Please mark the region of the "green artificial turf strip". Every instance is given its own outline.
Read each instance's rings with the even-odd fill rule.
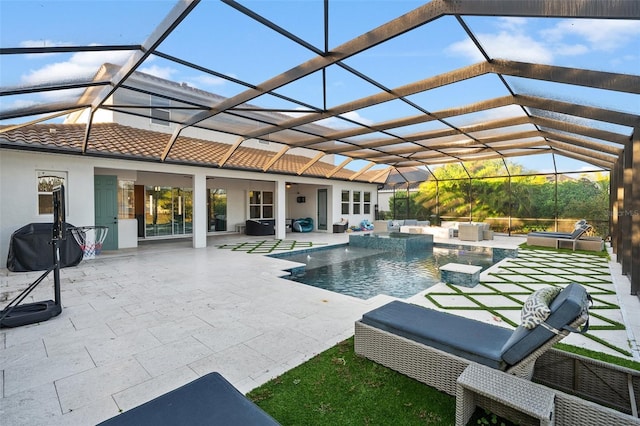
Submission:
[[[527,243],[523,243],[519,245],[520,249],[536,251],[536,250],[547,251],[562,253],[567,253],[580,254],[591,255],[601,257],[610,260],[610,256],[606,250],[598,251],[591,251],[566,249],[556,249],[551,247],[547,247],[528,245]]]
[[[408,425],[453,425],[455,421],[455,398],[355,354],[353,347],[353,338],[349,338],[306,362],[250,392],[247,396],[284,426],[295,425],[376,425],[391,424],[395,426]]]
[[[554,347],[558,349],[584,356],[590,358],[609,363],[640,371],[640,362],[622,358],[600,352],[595,351],[562,343],[557,343]]]

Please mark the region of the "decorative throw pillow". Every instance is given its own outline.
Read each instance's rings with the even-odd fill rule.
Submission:
[[[546,287],[536,291],[529,296],[526,301],[521,312],[521,321],[524,328],[532,329],[547,319],[551,312],[549,306],[552,300],[560,293],[562,289],[558,287]]]

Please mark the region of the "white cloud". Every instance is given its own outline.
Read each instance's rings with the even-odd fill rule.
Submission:
[[[33,106],[38,105],[38,103],[34,101],[30,100],[23,100],[17,99],[19,100],[16,100],[10,104],[6,105],[6,107],[3,105],[7,110],[12,110],[17,109],[28,108]]]
[[[569,19],[560,21],[555,27],[550,29],[541,31],[541,35],[549,42],[561,42],[567,38],[572,37],[578,37],[584,40],[588,44],[590,49],[604,51],[612,51],[622,48],[634,38],[640,35],[640,23],[633,20],[604,20],[582,19]]]
[[[331,117],[316,121],[315,124],[335,129],[344,129],[353,126],[352,124],[337,117]],[[365,118],[359,115],[359,113],[355,111],[353,111],[343,114],[339,115],[355,122],[367,125],[371,125],[375,122],[373,120]],[[300,112],[300,113],[288,111],[283,113],[293,117],[299,117],[304,116],[310,114],[309,112]]]
[[[360,116],[358,112],[354,111],[339,115],[341,116],[356,122],[367,125],[371,125],[375,122],[373,120]]]
[[[52,63],[35,70],[31,70],[28,74],[23,75],[21,79],[24,84],[35,85],[43,83],[61,81],[68,81],[80,78],[92,77],[98,70],[101,65],[108,62],[118,64],[123,64],[131,53],[127,51],[115,51],[111,52],[80,52],[72,54],[70,58],[66,61]]]
[[[330,117],[330,118],[319,120],[316,124],[336,129],[341,129],[347,128],[352,126],[352,124],[346,121],[340,119],[336,117]],[[344,114],[339,115],[343,117],[355,122],[367,125],[371,125],[375,122],[373,120],[365,118],[361,116],[356,111],[352,111]]]
[[[636,21],[612,20],[574,19],[559,20],[555,26],[538,31],[537,36],[525,33],[529,20],[525,18],[501,18],[497,21],[498,33],[476,33],[478,40],[492,58],[508,59],[529,62],[552,64],[556,56],[575,56],[584,55],[593,51],[612,51],[623,48],[640,35],[640,24]],[[476,62],[484,59],[471,40],[467,39],[451,44],[447,49],[448,53],[467,57]]]
[[[501,17],[497,19],[498,27],[508,31],[515,32],[520,31],[527,23],[527,18],[519,17]]]
[[[177,72],[177,70],[170,67],[161,67],[156,65],[152,65],[147,67],[139,68],[138,71],[160,78],[171,80],[171,76]]]
[[[589,53],[589,48],[582,44],[564,44],[560,43],[553,47],[555,53],[562,56],[575,56]]]
[[[483,111],[474,115],[474,119],[470,124],[496,120],[516,117],[520,117],[524,115],[522,108],[518,105],[508,105],[504,106]]]
[[[492,58],[501,59],[507,59],[527,62],[550,63],[553,59],[553,54],[547,47],[526,35],[502,31],[497,34],[476,34],[481,45]],[[454,43],[447,48],[449,53],[465,56],[476,62],[485,59],[469,38],[464,40]]]
[[[45,47],[66,46],[70,46],[72,43],[64,42],[56,42],[51,40],[45,39],[47,40],[25,40],[19,43],[21,47]]]
[[[67,46],[71,46],[72,44],[68,42],[58,42],[46,39],[47,40],[27,40],[20,42],[20,47],[30,48],[31,47],[46,47]],[[58,55],[57,53],[47,53],[45,54],[40,53],[36,54],[29,54],[24,56],[28,59],[40,59],[51,56]]]
[[[201,75],[203,76],[198,76],[193,79],[196,83],[196,84],[200,84],[206,86],[219,86],[223,85],[227,82],[225,79],[218,77],[210,75]]]

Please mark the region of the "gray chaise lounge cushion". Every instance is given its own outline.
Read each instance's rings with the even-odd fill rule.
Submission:
[[[511,336],[512,330],[451,314],[414,305],[399,301],[394,301],[379,308],[364,314],[361,322],[399,336],[407,338],[437,349],[498,369],[502,369],[506,367],[501,357],[501,349]]]
[[[394,301],[363,315],[361,322],[380,329],[493,368],[504,370],[519,362],[553,337],[554,333],[540,325],[530,330],[520,326],[515,331],[499,326],[481,322],[463,317],[398,301]],[[550,304],[551,313],[545,322],[550,326],[560,330],[574,322],[588,306],[588,295],[585,289],[577,284],[569,284]]]
[[[584,288],[578,284],[572,283],[563,289],[550,305],[551,313],[544,323],[555,329],[560,330],[566,327],[579,317],[588,306],[588,294]],[[518,362],[531,353],[549,339],[553,337],[554,333],[542,326],[538,326],[531,330],[528,330],[521,325],[514,331],[512,336],[504,346],[502,356],[506,363],[512,365]]]
[[[122,426],[126,425],[135,426],[190,425],[188,426],[209,425],[242,426],[249,425],[280,425],[274,419],[243,395],[220,374],[214,372],[203,376],[181,387],[160,396],[146,403],[127,411],[99,424],[99,426]]]

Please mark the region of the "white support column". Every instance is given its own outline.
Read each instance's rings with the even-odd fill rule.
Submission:
[[[275,210],[276,228],[275,239],[286,239],[286,189],[284,181],[275,181]]]
[[[193,231],[192,242],[193,248],[202,248],[207,246],[207,224],[206,193],[206,175],[203,173],[198,173],[192,176],[193,186]]]

